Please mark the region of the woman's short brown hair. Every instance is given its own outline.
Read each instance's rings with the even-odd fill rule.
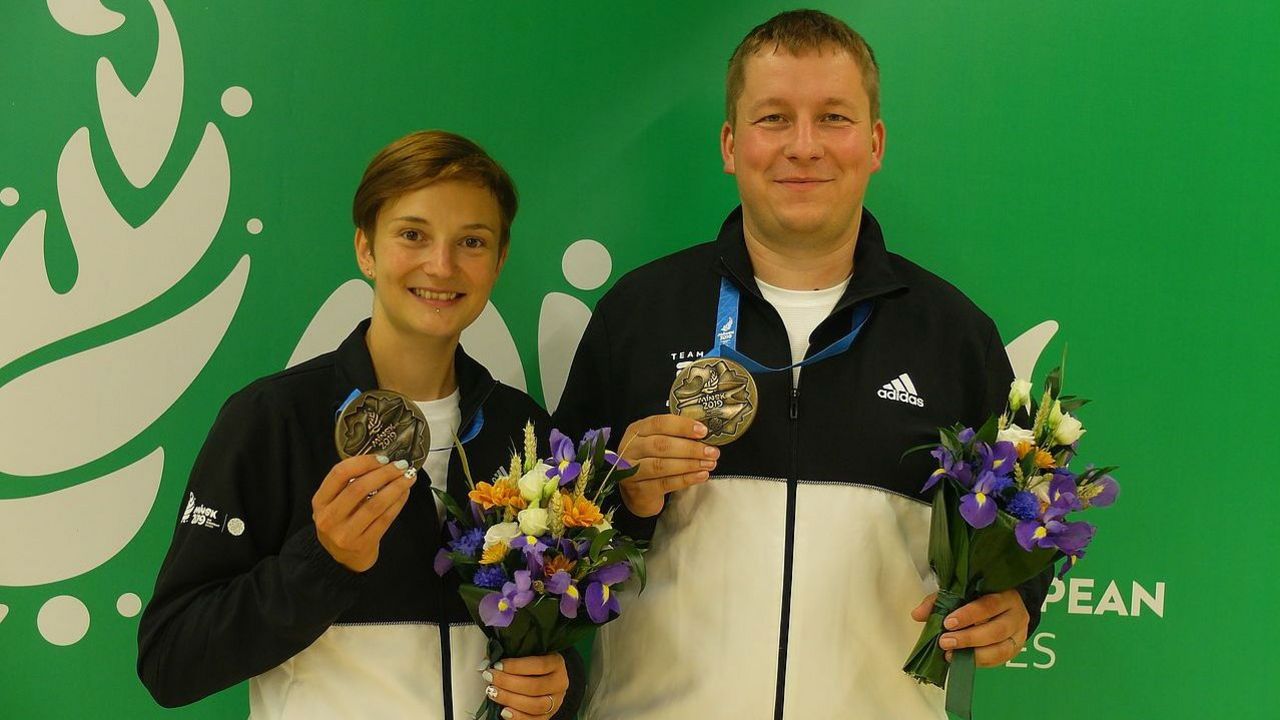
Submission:
[[[365,171],[353,200],[353,223],[373,239],[378,212],[388,200],[438,182],[449,181],[470,182],[489,190],[497,200],[501,217],[500,248],[506,249],[510,238],[510,229],[518,209],[518,200],[515,185],[507,172],[478,145],[465,137],[441,130],[426,130],[412,133],[393,142],[381,150],[371,161]]]

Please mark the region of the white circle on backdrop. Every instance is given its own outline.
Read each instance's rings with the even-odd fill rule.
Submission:
[[[138,615],[141,610],[142,604],[140,597],[134,593],[124,593],[118,599],[116,605],[117,611],[124,617],[130,618]]]
[[[83,638],[87,632],[90,622],[89,610],[80,599],[68,595],[60,595],[47,600],[38,612],[37,625],[40,633],[49,643],[60,646],[68,646],[74,644]]]
[[[0,622],[3,622],[8,613],[9,609],[7,605],[0,604]]]
[[[232,86],[225,90],[221,97],[221,104],[223,109],[230,117],[241,117],[247,114],[252,106],[252,96],[245,88],[238,86]]]
[[[263,229],[263,222],[258,218],[250,218],[246,224],[246,230],[253,235],[257,235],[261,233]]]
[[[603,244],[591,239],[581,239],[570,245],[563,255],[562,264],[563,274],[570,284],[581,290],[592,290],[601,286],[608,278],[611,272],[612,264],[611,256]]]
[[[0,203],[8,207],[12,207],[18,203],[20,196],[16,188],[10,187],[6,187],[0,190]]]

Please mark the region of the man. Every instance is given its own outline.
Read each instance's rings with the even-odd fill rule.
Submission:
[[[938,426],[979,422],[1003,406],[1013,374],[994,323],[952,286],[886,249],[879,224],[861,205],[870,178],[881,166],[886,138],[878,107],[878,70],[870,47],[847,25],[818,11],[783,13],[751,31],[731,57],[721,148],[725,171],[736,176],[741,201],[714,241],[663,258],[626,275],[600,302],[579,348],[555,422],[569,432],[600,425],[627,428],[618,446],[642,470],[621,488],[625,508],[615,522],[628,531],[653,535],[647,592],[601,633],[596,649],[598,684],[588,715],[593,718],[944,718],[941,690],[916,683],[901,671],[937,589],[927,562],[930,507],[920,488],[933,468],[925,453],[901,459],[904,449],[936,439]],[[700,355],[731,335],[740,354],[777,371],[753,371],[759,397],[755,422],[740,439],[720,448],[701,442],[709,428],[665,412],[668,391],[681,360]],[[1025,587],[982,598],[949,614],[942,648],[974,647],[979,666],[999,665],[1017,654],[1037,621],[1047,577]]]

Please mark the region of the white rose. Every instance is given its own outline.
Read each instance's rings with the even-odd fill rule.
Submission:
[[[519,530],[522,534],[535,536],[535,537],[543,535],[549,532],[548,521],[549,516],[547,510],[538,508],[529,508],[518,512]]]
[[[514,522],[506,522],[493,525],[485,532],[484,549],[488,548],[499,543],[505,543],[509,545],[511,541],[522,534],[519,525]]]
[[[1064,414],[1061,409],[1060,401],[1054,400],[1046,420],[1046,426],[1052,430],[1056,428],[1062,419]]]
[[[518,488],[523,499],[535,507],[540,503],[542,497],[543,489],[547,479],[546,473],[551,468],[546,463],[538,462],[533,469],[525,473],[518,481]]]
[[[1024,429],[1015,424],[1011,424],[1006,428],[1000,430],[997,435],[997,441],[1007,441],[1013,443],[1015,446],[1022,442],[1034,443],[1034,435],[1032,431],[1028,429]]]
[[[1009,411],[1011,415],[1023,407],[1029,407],[1030,401],[1031,381],[1022,379],[1015,379],[1011,384],[1009,396]]]
[[[1074,443],[1083,435],[1085,431],[1081,422],[1072,415],[1064,413],[1058,422],[1054,430],[1053,439],[1056,444],[1065,445],[1070,445]]]

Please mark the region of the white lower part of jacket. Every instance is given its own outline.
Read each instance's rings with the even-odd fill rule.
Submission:
[[[624,594],[621,617],[601,630],[595,646],[587,717],[593,720],[667,720],[675,718],[772,718],[775,704],[786,523],[786,483],[776,479],[715,476],[710,482],[669,495],[647,558],[648,586],[643,595]],[[784,706],[785,718],[946,718],[941,690],[912,681],[901,669],[922,628],[908,614],[937,585],[927,562],[930,506],[874,487],[839,483],[800,483],[797,491],[792,589]]]
[[[428,623],[405,623],[397,624],[357,624],[332,626],[305,650],[279,666],[250,680],[250,717],[254,719],[313,720],[363,718],[415,718],[421,720],[444,720],[440,636],[439,626]],[[470,720],[484,698],[485,683],[479,672],[486,659],[486,638],[480,630],[469,624],[449,627],[454,712],[452,720]]]

